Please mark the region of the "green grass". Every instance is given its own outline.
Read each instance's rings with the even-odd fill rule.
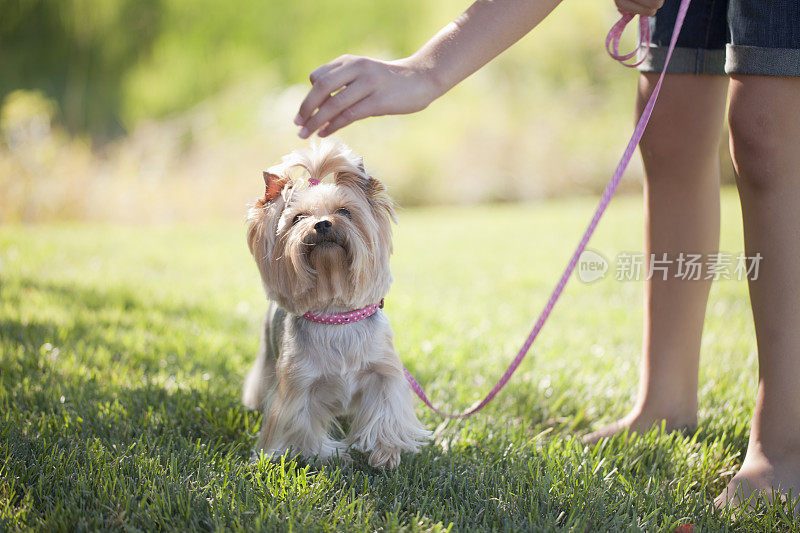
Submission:
[[[466,421],[445,423],[420,404],[417,409],[426,425],[436,430],[436,442],[388,473],[370,469],[360,455],[349,470],[301,465],[288,458],[278,464],[248,461],[261,415],[246,411],[239,403],[241,384],[257,348],[259,322],[266,303],[239,224],[141,228],[87,225],[0,228],[0,530],[151,529],[410,530],[669,530],[690,522],[705,530],[797,530],[780,507],[733,521],[709,504],[741,463],[757,383],[754,341],[744,282],[716,282],[707,315],[700,393],[700,430],[692,436],[650,434],[633,442],[620,438],[588,448],[575,437],[626,412],[635,391],[641,329],[641,283],[604,280],[588,285],[573,279],[530,355],[506,389],[480,415]],[[582,199],[521,206],[411,210],[401,212],[393,264],[395,283],[386,303],[402,358],[438,404],[460,410],[488,391],[515,353],[589,217],[594,200]],[[641,249],[641,210],[638,198],[616,199],[590,246],[607,257]],[[738,208],[730,190],[723,201],[723,251],[740,252]]]

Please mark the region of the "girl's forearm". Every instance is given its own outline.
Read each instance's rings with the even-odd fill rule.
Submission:
[[[540,23],[562,0],[477,0],[466,11],[440,31],[408,59],[418,67],[428,72],[439,96],[479,69],[521,38]]]

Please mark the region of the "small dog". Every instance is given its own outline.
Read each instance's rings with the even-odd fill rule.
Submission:
[[[431,436],[415,415],[402,363],[393,346],[393,333],[388,320],[379,307],[392,281],[388,260],[392,250],[391,223],[397,221],[392,202],[381,183],[366,173],[361,159],[342,144],[325,142],[308,150],[293,152],[265,173],[266,195],[252,206],[248,215],[248,246],[259,268],[265,291],[271,303],[265,319],[258,356],[247,377],[243,392],[244,405],[262,411],[264,417],[256,449],[276,457],[291,449],[305,457],[350,459],[347,451],[349,447],[369,453],[368,463],[374,467],[394,468],[399,462],[401,451],[416,452]],[[344,442],[332,439],[331,432],[341,416],[350,417],[349,433]],[[294,174],[305,170],[309,179],[300,181]],[[320,183],[332,173],[334,183]]]

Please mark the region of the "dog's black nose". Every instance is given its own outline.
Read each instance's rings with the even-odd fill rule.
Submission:
[[[322,220],[316,223],[315,222],[314,228],[317,232],[322,233],[326,233],[332,227],[332,223],[328,220]]]

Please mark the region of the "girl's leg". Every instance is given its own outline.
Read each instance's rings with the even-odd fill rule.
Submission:
[[[679,253],[713,253],[718,250],[719,230],[719,162],[718,151],[729,79],[723,76],[667,74],[659,99],[640,145],[645,168],[644,198],[646,223],[644,276],[648,273],[651,253],[660,261],[664,252],[672,262],[665,280],[659,271],[645,284],[643,350],[638,399],[632,410],[622,419],[585,437],[586,441],[593,442],[626,429],[645,431],[664,420],[668,430],[696,425],[698,371],[702,326],[711,282],[675,279]],[[640,79],[637,103],[637,117],[641,113],[657,81],[657,74],[642,74]]]
[[[745,249],[748,256],[762,255],[758,276],[749,283],[759,357],[759,384],[747,453],[741,469],[718,499],[717,504],[742,501],[754,491],[765,490],[770,497],[772,488],[785,492],[792,491],[794,498],[800,497],[800,78],[739,75],[732,78],[729,116],[731,149],[736,169],[744,224]]]

